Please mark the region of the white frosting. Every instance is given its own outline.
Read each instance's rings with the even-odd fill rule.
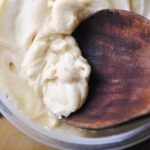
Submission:
[[[63,116],[68,116],[70,113],[75,111],[82,106],[85,101],[87,94],[88,90],[88,86],[87,82],[90,72],[90,67],[85,59],[81,55],[81,53],[76,43],[72,37],[68,36],[55,35],[43,40],[36,40],[30,47],[24,58],[23,64],[22,65],[29,85],[33,87],[36,94],[42,97],[45,105],[47,109],[59,118]]]
[[[67,116],[81,107],[85,102],[88,92],[88,80],[90,75],[91,69],[86,59],[82,57],[82,53],[75,40],[71,35],[71,34],[80,22],[90,14],[96,11],[109,8],[113,8],[129,10],[136,12],[150,19],[150,1],[144,0],[124,0],[123,2],[119,0],[1,0],[0,3],[0,89],[8,95],[18,109],[24,114],[33,120],[48,128],[54,127],[58,124],[58,120],[63,116]],[[54,130],[61,132],[67,127],[68,132],[82,136],[88,136],[89,132],[80,129],[78,130],[65,124],[61,124]]]
[[[82,57],[81,52],[76,43],[74,39],[70,35],[79,22],[80,18],[79,12],[82,7],[81,3],[75,3],[74,1],[62,0],[57,1],[50,6],[52,7],[49,8],[46,1],[39,0],[34,3],[28,0],[27,4],[24,0],[22,10],[17,19],[17,26],[20,32],[17,32],[17,40],[20,45],[27,51],[24,57],[22,64],[22,77],[25,73],[25,77],[30,86],[33,87],[36,94],[42,97],[44,103],[46,108],[52,113],[59,118],[63,116],[69,116],[73,112],[80,108],[83,104],[87,96],[88,90],[88,80],[90,73],[90,67],[88,64],[87,60]],[[26,13],[31,6],[31,12]],[[22,33],[22,37],[20,39],[19,33]],[[33,15],[28,16],[28,13]],[[26,27],[27,31],[23,29]],[[40,12],[38,11],[40,6]],[[28,9],[28,4],[30,6]],[[46,16],[44,14],[47,12]]]

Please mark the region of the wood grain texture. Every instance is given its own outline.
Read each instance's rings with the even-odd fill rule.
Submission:
[[[85,105],[78,111],[73,114],[69,117],[63,119],[65,122],[78,127],[92,129],[99,129],[116,125],[126,122],[130,120],[146,114],[150,113],[150,21],[149,21],[143,17],[131,12],[120,10],[104,10],[90,17],[86,20],[78,27],[73,35],[77,41],[82,51],[84,57],[88,59],[89,62],[92,67],[92,72],[89,83],[89,94]]]

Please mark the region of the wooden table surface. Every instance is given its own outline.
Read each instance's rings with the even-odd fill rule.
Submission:
[[[55,150],[52,148],[50,148],[39,143],[31,139],[22,133],[9,123],[5,118],[1,118],[0,121],[0,150]],[[147,141],[140,144],[131,148],[127,149],[128,150],[150,150],[150,140],[147,140]]]
[[[18,130],[13,126],[5,119],[3,118],[4,119],[0,119],[0,150],[55,150],[53,149],[48,147],[41,144],[37,142],[36,142],[25,135]]]

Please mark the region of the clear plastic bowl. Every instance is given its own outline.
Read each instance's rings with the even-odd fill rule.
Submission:
[[[75,150],[81,150],[79,149],[86,150],[100,150],[98,149],[106,150],[121,149],[129,147],[145,140],[149,138],[150,136],[150,117],[146,117],[143,119],[137,120],[121,126],[109,129],[102,130],[102,134],[101,137],[95,138],[72,137],[68,137],[57,134],[55,132],[47,130],[33,122],[28,119],[24,116],[15,108],[4,94],[0,93],[0,112],[15,126],[27,135],[39,142],[40,142],[51,147],[58,148],[56,149]]]

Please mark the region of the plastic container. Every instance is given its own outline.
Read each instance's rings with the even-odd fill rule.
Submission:
[[[11,103],[7,98],[7,97],[0,93],[0,111],[10,122],[27,135],[36,140],[37,141],[54,148],[68,150],[66,149],[77,150],[81,150],[79,149],[86,150],[97,150],[101,149],[102,150],[115,149],[115,150],[129,147],[143,141],[149,138],[150,136],[150,117],[146,117],[143,119],[126,124],[120,127],[116,127],[111,129],[106,129],[102,131],[102,136],[97,138],[90,138],[72,137],[68,137],[60,135],[57,134],[52,131],[49,131],[43,128],[29,120],[18,111]]]

